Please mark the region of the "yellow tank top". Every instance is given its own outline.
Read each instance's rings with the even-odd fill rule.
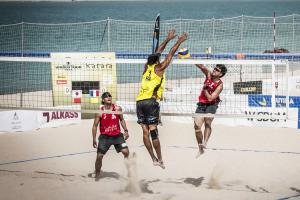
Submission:
[[[161,99],[163,90],[164,90],[165,79],[165,75],[164,73],[162,77],[159,77],[155,72],[155,68],[156,64],[152,64],[154,65],[146,65],[148,66],[146,72],[143,74],[142,79],[142,84],[138,95],[136,99],[136,101],[144,100],[145,99],[149,99],[153,97],[159,100]]]

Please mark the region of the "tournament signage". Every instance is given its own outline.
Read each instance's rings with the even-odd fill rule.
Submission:
[[[11,132],[28,131],[33,130],[39,128],[37,113],[36,111],[20,110],[11,110],[7,111],[1,111],[0,114],[0,122],[1,120],[0,128],[0,132]]]
[[[272,96],[270,95],[248,95],[248,106],[253,107],[272,107]],[[300,106],[300,96],[289,96],[289,107],[292,108],[299,108]],[[275,98],[276,107],[286,107],[286,96],[282,96],[276,95]]]
[[[297,119],[297,121],[289,120],[288,119],[288,123],[295,123],[297,124],[290,127],[296,127],[300,129],[300,96],[289,96],[289,109],[287,110],[286,107],[286,98],[288,97],[281,95],[276,95],[275,97],[275,101],[276,107],[272,109],[272,96],[270,95],[248,95],[248,104],[249,108],[248,111],[245,111],[245,114],[250,116],[253,115],[268,115],[272,116],[273,115],[282,116],[287,115],[287,112],[289,113],[289,117],[293,116],[292,117],[293,119]],[[262,122],[268,122],[266,121],[275,122],[279,122],[279,120],[275,118],[276,119],[256,119],[257,121]],[[252,121],[255,119],[249,118],[247,119]],[[282,125],[281,125],[278,127],[286,127]],[[286,122],[286,120],[283,121]],[[250,110],[253,109],[255,110]]]
[[[234,93],[235,94],[262,94],[262,81],[248,81],[246,82],[237,82],[233,83]]]
[[[88,59],[101,58],[113,60],[115,59],[115,53],[111,52],[96,52],[90,53],[83,52],[79,53],[51,53],[51,58],[67,58],[71,61],[64,63],[52,63],[52,82],[54,106],[71,105],[80,105],[82,109],[91,110],[98,109],[99,105],[101,102],[100,97],[102,92],[109,91],[113,95],[114,99],[117,99],[116,83],[117,85],[116,67],[116,63],[103,63],[90,61],[87,63],[72,63],[72,58],[77,59]]]
[[[49,111],[36,111],[22,110],[18,110],[0,111],[0,122],[1,120],[0,128],[0,132],[21,132],[35,130],[39,128],[52,127],[58,127],[62,125],[73,124],[79,124],[81,121],[81,113],[79,112],[55,111],[51,111],[49,107]],[[80,110],[80,105],[73,105],[71,106],[63,106],[63,108],[68,109]],[[59,106],[55,108],[60,108]]]

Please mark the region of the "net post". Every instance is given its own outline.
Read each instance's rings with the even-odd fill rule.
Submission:
[[[286,64],[286,82],[287,82],[286,86],[287,84],[286,88],[287,86],[286,91],[287,89],[286,98],[286,119],[289,119],[289,110],[290,104],[289,106],[290,102],[289,104],[290,100],[288,99],[290,99],[289,90],[290,92],[289,79],[289,62],[287,59]]]
[[[272,71],[271,69],[272,73],[271,77],[272,85],[272,94],[271,103],[271,107],[274,108],[276,107],[275,92],[276,87],[275,83],[276,85],[275,74],[275,64],[276,63],[272,62]]]
[[[21,27],[21,57],[24,57],[24,23],[22,20]],[[20,106],[22,109],[23,105],[23,93],[21,90],[20,95]],[[22,70],[26,70],[24,68],[24,63],[22,62],[21,64]]]

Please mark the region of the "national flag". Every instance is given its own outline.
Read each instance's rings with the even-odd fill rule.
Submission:
[[[92,97],[99,97],[99,90],[90,90],[89,92],[89,96]]]
[[[82,91],[83,90],[72,90],[72,93],[73,103],[81,103]]]
[[[82,90],[72,90],[72,98],[81,98],[82,96]]]
[[[90,100],[91,105],[92,104],[96,104],[99,103],[99,98],[97,97],[91,97]]]

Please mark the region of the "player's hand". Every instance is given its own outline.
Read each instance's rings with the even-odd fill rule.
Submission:
[[[94,138],[93,143],[93,147],[96,148],[97,148],[97,142]]]
[[[168,34],[167,38],[170,40],[174,39],[176,36],[175,31],[176,33],[175,29],[173,29],[169,31]]]
[[[126,140],[130,137],[129,136],[128,132],[126,132],[122,135],[124,135],[124,139]]]
[[[178,38],[179,43],[180,42],[185,42],[183,41],[187,40],[188,36],[188,33],[185,32],[180,36]]]

